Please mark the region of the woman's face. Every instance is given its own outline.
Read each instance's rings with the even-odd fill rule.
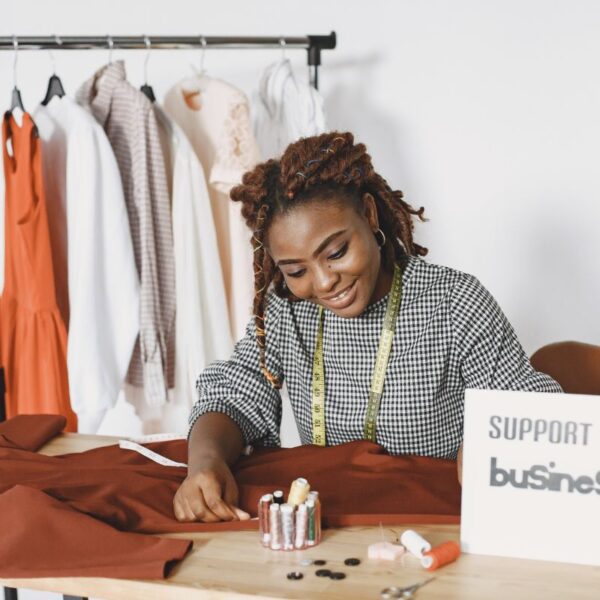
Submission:
[[[316,200],[301,204],[285,214],[276,214],[269,228],[266,242],[267,248],[273,260],[284,276],[287,287],[297,297],[320,305],[345,318],[357,317],[371,303],[381,298],[390,290],[391,276],[380,268],[381,254],[374,233],[378,228],[377,212],[374,198],[368,193],[363,198],[363,211],[360,215],[350,202],[332,200],[320,202]]]

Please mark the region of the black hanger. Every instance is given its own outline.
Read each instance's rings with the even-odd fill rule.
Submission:
[[[20,90],[15,86],[12,91],[10,110],[11,113],[16,107],[20,108],[24,112],[26,112],[22,101]]]
[[[150,54],[151,44],[150,38],[146,35],[144,35],[144,39],[147,51],[144,63],[144,83],[140,89],[143,94],[152,102],[156,102],[156,98],[152,88],[147,81],[147,66]]]
[[[151,102],[155,102],[156,100],[153,90],[151,86],[145,83],[141,86],[140,90],[148,97]]]
[[[22,100],[20,91],[17,86],[17,75],[16,77],[17,70],[18,48],[18,41],[16,36],[13,36],[14,57],[13,70],[14,86],[12,92],[11,99],[11,103],[10,107],[9,112],[12,112],[15,108],[19,108],[25,113],[25,109]]]
[[[42,101],[42,105],[46,106],[54,96],[63,97],[65,96],[65,92],[61,81],[59,77],[54,73],[49,80],[47,91],[45,97]]]

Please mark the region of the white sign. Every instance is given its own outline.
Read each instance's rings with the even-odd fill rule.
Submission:
[[[464,552],[595,565],[600,565],[600,396],[485,390],[466,390],[465,401],[461,542]]]

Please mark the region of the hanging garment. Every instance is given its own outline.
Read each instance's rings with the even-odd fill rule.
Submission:
[[[154,104],[163,150],[165,154],[172,209],[176,279],[175,389],[169,392],[170,402],[160,407],[148,406],[137,389],[126,385],[125,396],[128,402],[134,406],[137,416],[141,419],[144,432],[148,434],[167,431],[186,432],[189,412],[197,400],[196,381],[199,373],[209,364],[218,359],[230,357],[233,347],[229,324],[229,318],[211,204],[202,167],[189,141],[181,129],[159,106]]]
[[[133,347],[139,332],[139,280],[135,264],[131,235],[118,166],[105,132],[89,113],[70,98],[54,96],[47,106],[39,105],[34,114],[42,142],[44,177],[49,215],[50,235],[53,245],[54,266],[66,275],[56,282],[58,298],[68,296],[70,313],[68,327],[67,360],[71,404],[78,417],[79,432],[96,434],[107,410],[115,405],[131,359]]]
[[[6,413],[9,418],[17,414],[52,413],[66,415],[68,431],[77,431],[77,418],[70,405],[66,359],[66,329],[57,306],[47,212],[42,176],[41,145],[35,124],[29,114],[24,113],[21,127],[17,123],[11,113],[5,113],[3,121],[3,147],[5,186],[5,276],[3,293],[0,299],[0,365],[4,367],[6,388]]]
[[[242,92],[223,81],[205,76],[195,76],[179,83],[170,89],[165,98],[164,107],[166,112],[181,128],[189,139],[203,167],[208,184],[215,223],[233,338],[237,340],[243,336],[245,326],[252,313],[254,293],[253,276],[253,254],[251,244],[251,234],[242,217],[240,204],[232,202],[229,197],[230,189],[241,182],[242,174],[259,163],[259,153],[251,128],[247,98]]]
[[[167,398],[167,388],[174,384],[175,291],[175,273],[173,253],[173,240],[166,172],[153,105],[145,95],[126,81],[123,60],[101,68],[77,93],[77,101],[92,112],[107,134],[116,156],[123,184],[137,268],[140,275],[141,290],[139,343],[135,346],[127,380],[135,386],[143,386],[146,400],[151,405],[163,405]]]
[[[296,77],[289,60],[285,59],[272,64],[266,68],[261,77],[258,92],[253,99],[254,121],[254,130],[263,158],[268,159],[280,156],[289,144],[296,141],[300,138],[318,135],[326,130],[325,116],[323,109],[323,98],[315,88]]]
[[[178,400],[183,399],[189,410],[197,400],[196,381],[198,374],[209,364],[221,357],[229,357],[233,348],[230,332],[226,298],[210,199],[202,167],[189,141],[179,126],[159,107],[155,106],[158,121],[165,133],[169,136],[172,171],[172,213],[173,227],[177,234],[174,238],[174,246],[176,277],[176,358],[175,387]]]

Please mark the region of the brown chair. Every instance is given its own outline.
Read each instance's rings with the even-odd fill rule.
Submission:
[[[583,394],[595,394],[600,395],[600,346],[571,341],[565,341],[547,345],[535,352],[530,359],[533,367],[538,371],[548,374],[558,382],[566,393]]]

